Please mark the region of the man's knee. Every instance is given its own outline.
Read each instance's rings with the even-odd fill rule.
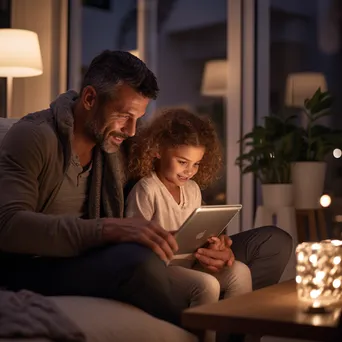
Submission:
[[[128,243],[110,247],[104,252],[106,263],[103,278],[110,279],[103,286],[102,297],[105,292],[105,296],[132,304],[159,318],[170,322],[179,326],[181,312],[185,307],[174,303],[171,293],[170,282],[166,272],[167,267],[163,261],[150,249],[137,244]],[[114,288],[111,284],[115,284]]]
[[[141,245],[132,243],[124,243],[115,245],[102,248],[94,252],[87,256],[91,261],[91,262],[97,269],[96,273],[102,278],[106,278],[109,280],[112,278],[116,279],[120,278],[125,279],[131,278],[138,275],[142,277],[150,277],[154,274],[162,271],[160,270],[166,267],[162,260],[150,249]]]
[[[273,248],[277,250],[284,258],[289,258],[293,248],[293,240],[290,234],[285,231],[282,229],[275,226],[267,226],[259,228],[258,229],[259,231],[268,236],[266,236],[268,242],[269,248]]]

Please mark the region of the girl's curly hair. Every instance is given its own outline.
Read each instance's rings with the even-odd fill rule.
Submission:
[[[205,146],[205,152],[197,174],[193,178],[202,189],[206,187],[216,179],[222,165],[222,156],[221,147],[214,127],[210,119],[206,117],[196,115],[184,109],[171,108],[164,111],[145,126],[140,127],[135,138],[131,141],[131,145],[129,155],[128,170],[131,176],[136,179],[149,175],[154,169],[157,154],[160,148],[172,148],[183,145],[198,146]]]

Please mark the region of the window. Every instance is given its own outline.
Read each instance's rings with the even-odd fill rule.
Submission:
[[[0,0],[0,28],[9,28],[11,24],[10,20],[11,16],[10,5],[10,0]],[[6,78],[0,78],[0,103],[5,105],[6,101]],[[6,117],[6,106],[1,104],[0,109],[0,117]]]
[[[83,5],[86,6],[91,7],[95,7],[104,10],[112,10],[113,1],[111,0],[83,0]]]

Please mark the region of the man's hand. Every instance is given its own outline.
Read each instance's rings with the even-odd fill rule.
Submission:
[[[212,237],[208,239],[209,245],[207,248],[199,248],[195,254],[196,259],[200,262],[203,267],[213,272],[217,272],[221,270],[225,265],[232,266],[235,259],[234,255],[231,249],[232,241],[227,235],[222,235],[218,238]]]
[[[174,252],[178,251],[178,245],[173,235],[161,228],[158,224],[139,218],[126,218],[122,219],[112,218],[103,219],[103,235],[104,241],[109,242],[121,243],[126,242],[135,242],[146,246],[153,250],[163,261],[167,262],[172,260]]]

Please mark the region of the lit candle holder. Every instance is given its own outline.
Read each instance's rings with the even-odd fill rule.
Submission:
[[[326,307],[339,301],[342,299],[342,241],[338,240],[325,240],[318,243],[305,242],[298,245],[296,249],[297,264],[296,268],[297,272],[296,278],[298,299],[311,311],[315,312],[325,311]]]

